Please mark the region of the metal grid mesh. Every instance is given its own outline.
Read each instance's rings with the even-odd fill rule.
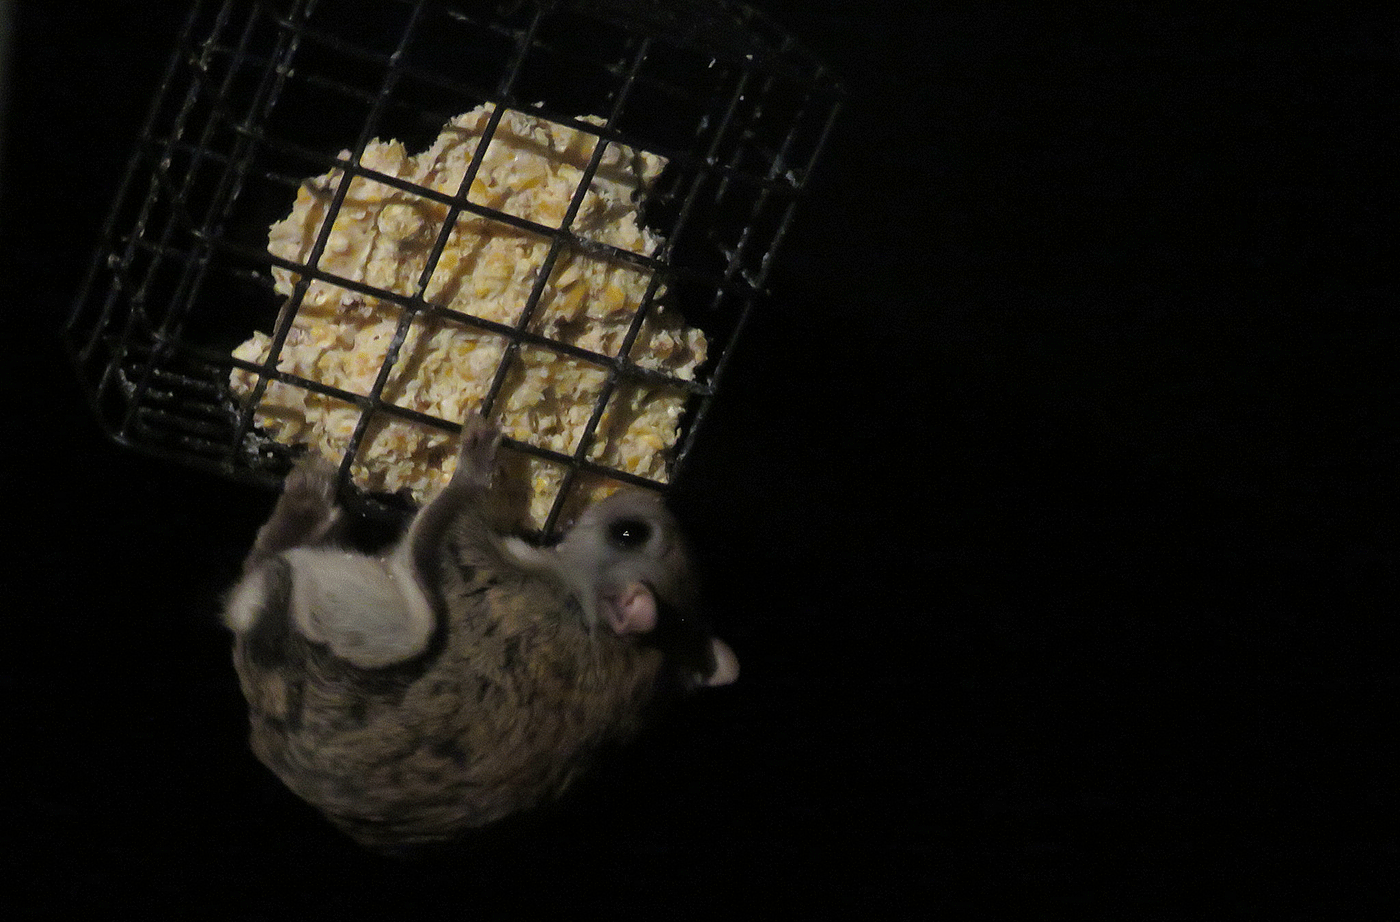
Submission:
[[[657,379],[687,392],[685,424],[671,459],[669,483],[679,476],[731,350],[763,288],[768,268],[840,104],[841,89],[826,71],[768,23],[740,5],[697,1],[437,3],[418,0],[229,1],[196,6],[174,53],[66,329],[70,349],[105,428],[124,445],[271,486],[286,473],[296,451],[271,439],[255,425],[255,405],[270,382],[327,395],[359,410],[359,420],[340,467],[344,484],[371,419],[384,414],[450,432],[458,425],[385,401],[383,390],[414,316],[441,316],[504,336],[508,344],[482,408],[488,415],[523,344],[571,356],[607,373],[584,437],[571,455],[510,439],[507,446],[563,466],[563,484],[544,528],[552,532],[576,476],[587,472],[662,490],[665,486],[589,460],[586,449],[611,394],[624,382]],[[564,220],[554,228],[369,170],[360,160],[372,138],[396,138],[421,149],[451,117],[484,104],[495,106],[462,188],[468,188],[501,116],[513,108],[600,138]],[[324,272],[317,264],[352,178],[369,177],[449,209],[416,295],[404,295]],[[277,369],[279,352],[308,285],[318,279],[400,306],[400,322],[372,389],[352,394]],[[446,309],[422,296],[453,221],[461,214],[481,216],[549,241],[548,254],[520,318],[507,325]],[[651,281],[621,351],[605,356],[541,336],[529,328],[555,259],[568,247],[589,249],[649,273]],[[665,156],[668,165],[642,203],[645,224],[660,236],[656,252],[635,253],[582,238],[570,223],[609,143]],[[709,356],[693,381],[668,378],[624,358],[653,298],[664,283],[668,301],[710,340]],[[317,243],[303,263],[269,254],[268,226],[284,216],[304,180],[337,167],[343,175]],[[233,359],[230,352],[256,329],[272,331],[272,354],[261,364]],[[235,366],[258,376],[251,399],[237,399],[227,384]],[[293,270],[299,280],[290,299],[273,293],[272,267]],[[390,510],[402,504],[386,497],[358,496],[365,511]],[[585,113],[601,117],[600,125],[575,120]]]

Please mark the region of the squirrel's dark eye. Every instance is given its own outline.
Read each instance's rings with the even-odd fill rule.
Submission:
[[[645,521],[634,519],[622,519],[609,523],[608,528],[608,537],[611,543],[622,549],[634,549],[645,544],[651,535],[651,526]]]

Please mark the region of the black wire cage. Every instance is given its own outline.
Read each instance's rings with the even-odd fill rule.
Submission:
[[[719,0],[639,0],[430,2],[426,0],[227,0],[195,4],[171,58],[66,328],[69,349],[103,426],[121,445],[274,487],[306,446],[271,424],[270,395],[292,393],[335,405],[343,437],[338,447],[342,493],[368,513],[400,510],[408,494],[357,482],[356,466],[386,422],[448,440],[461,422],[402,398],[404,370],[414,362],[415,325],[453,326],[494,343],[477,407],[487,415],[505,405],[530,355],[584,369],[590,375],[579,436],[567,445],[507,431],[506,449],[554,471],[556,485],[539,528],[549,534],[572,513],[568,502],[586,480],[602,478],[664,491],[679,477],[738,337],[762,295],[770,266],[840,106],[840,83],[787,35],[749,8]],[[489,152],[513,124],[578,143],[562,214],[540,217],[480,194]],[[351,215],[366,184],[431,216],[407,281],[398,285],[336,263],[338,220]],[[324,290],[338,291],[340,310],[379,304],[388,324],[362,386],[350,387],[285,361]],[[481,239],[511,236],[534,255],[509,315],[489,316],[437,285],[464,221],[486,229]],[[623,330],[604,346],[567,336],[538,321],[560,297],[561,273],[581,258],[634,281]],[[640,387],[675,395],[677,437],[659,450],[665,469],[640,472],[597,450],[613,404]],[[644,159],[657,174],[629,194],[644,245],[624,246],[590,233],[582,216],[611,170]],[[383,166],[384,137],[401,142],[403,151],[425,149],[465,112],[476,117],[460,175],[448,186]],[[665,310],[703,333],[707,348],[684,373],[637,358],[636,342]],[[316,214],[297,249],[270,246],[269,230],[296,201]],[[260,351],[238,348],[259,335]]]

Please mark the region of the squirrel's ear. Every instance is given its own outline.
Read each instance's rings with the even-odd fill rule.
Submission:
[[[711,638],[712,653],[716,667],[709,677],[701,677],[701,685],[714,687],[731,684],[736,680],[739,674],[739,663],[737,657],[731,648],[724,642],[717,638]]]

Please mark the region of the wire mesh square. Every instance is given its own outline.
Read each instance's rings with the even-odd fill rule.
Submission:
[[[452,434],[471,408],[502,419],[517,474],[535,489],[533,528],[549,534],[589,497],[624,483],[664,491],[680,474],[733,347],[763,289],[768,270],[841,103],[841,85],[787,36],[746,7],[717,0],[621,0],[447,3],[424,0],[226,0],[195,5],[174,51],[65,330],[70,350],[105,429],[122,444],[239,479],[275,485],[307,446],[337,459],[349,496],[368,512],[403,509],[450,475]]]

